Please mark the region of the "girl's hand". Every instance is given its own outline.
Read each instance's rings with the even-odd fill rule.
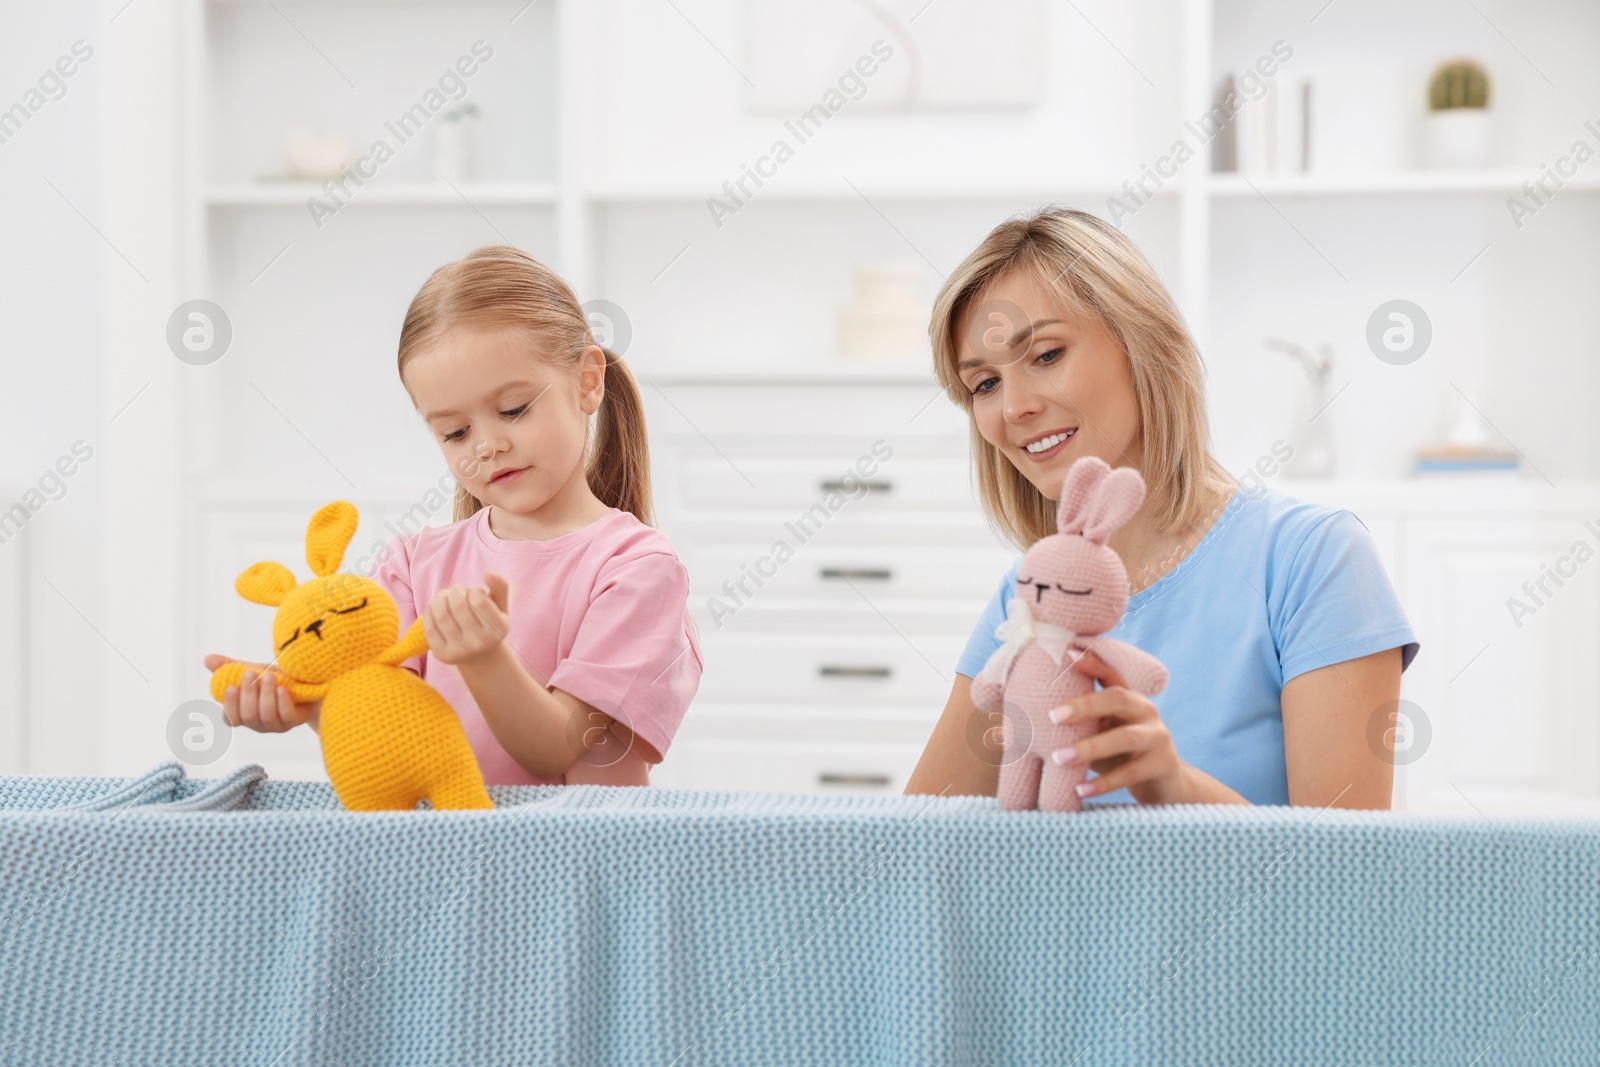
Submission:
[[[458,666],[476,663],[496,651],[509,631],[508,602],[508,586],[504,578],[489,571],[485,575],[486,588],[469,588],[452,585],[439,591],[422,614],[423,628],[433,655],[442,662]]]
[[[260,664],[248,664],[255,670],[244,673],[244,685],[226,687],[223,708],[225,721],[232,726],[241,726],[260,732],[284,732],[309,721],[316,730],[320,713],[321,700],[298,704],[293,701],[287,688],[277,683],[277,674]],[[204,662],[207,670],[214,672],[228,663],[241,662],[218,654],[208,654]]]
[[[1126,787],[1140,804],[1174,803],[1183,793],[1187,765],[1178,757],[1172,738],[1151,699],[1126,687],[1125,678],[1092,652],[1083,652],[1072,667],[1099,680],[1103,689],[1076,698],[1048,713],[1053,723],[1100,721],[1097,732],[1052,755],[1060,762],[1085,764],[1099,776],[1080,787],[1081,795],[1102,795]]]

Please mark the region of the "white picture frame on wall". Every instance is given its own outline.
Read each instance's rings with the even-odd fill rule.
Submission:
[[[751,113],[797,115],[819,104],[841,111],[984,109],[1020,109],[1033,107],[1043,99],[1049,57],[1047,11],[1040,0],[841,0],[745,0],[746,100]],[[841,98],[845,105],[836,109],[826,101]]]

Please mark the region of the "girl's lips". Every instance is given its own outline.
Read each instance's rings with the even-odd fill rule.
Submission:
[[[1046,450],[1038,453],[1031,452],[1024,448],[1023,453],[1028,459],[1037,462],[1043,462],[1053,457],[1075,440],[1077,431],[1073,431],[1066,439]]]
[[[492,484],[504,484],[517,479],[526,468],[503,472],[494,476],[491,480]]]

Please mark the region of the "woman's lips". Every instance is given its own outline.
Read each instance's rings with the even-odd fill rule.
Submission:
[[[502,472],[492,477],[491,484],[504,484],[517,479],[526,468],[522,468],[515,470]]]

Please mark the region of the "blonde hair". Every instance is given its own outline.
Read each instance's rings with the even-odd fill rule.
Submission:
[[[1162,533],[1179,532],[1201,517],[1207,484],[1231,479],[1211,453],[1201,359],[1173,301],[1140,251],[1123,233],[1091,214],[1055,207],[1000,223],[951,274],[936,297],[929,329],[936,375],[949,396],[968,413],[974,469],[983,506],[994,529],[1024,550],[1055,531],[1056,502],[1048,500],[1001,451],[982,437],[972,413],[973,399],[955,371],[960,354],[955,329],[964,314],[1003,274],[1026,268],[1070,309],[1095,316],[1115,335],[1128,356],[1140,419],[1142,470],[1151,498],[1159,503],[1154,520]]]
[[[516,247],[486,246],[434,271],[413,298],[405,317],[399,341],[398,368],[402,376],[409,361],[437,344],[447,331],[459,325],[520,328],[535,341],[544,360],[574,370],[593,341],[589,323],[571,287],[543,262]],[[648,450],[643,404],[637,384],[620,356],[605,348],[605,392],[596,416],[585,459],[586,480],[595,496],[609,506],[630,512],[647,525],[653,525]],[[485,506],[458,481],[454,507],[455,521],[469,517]]]

